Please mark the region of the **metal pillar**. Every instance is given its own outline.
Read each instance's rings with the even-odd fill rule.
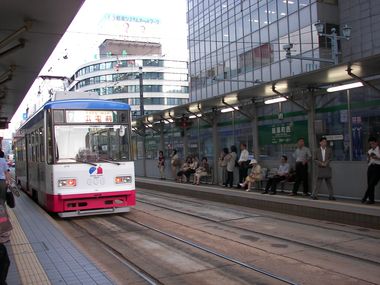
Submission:
[[[257,108],[255,103],[253,103],[252,112],[253,116],[252,123],[252,128],[253,146],[253,154],[255,159],[258,159],[260,155],[259,140],[258,125],[257,112]]]
[[[310,180],[310,186],[311,186],[309,190],[311,191],[314,184],[315,174],[315,168],[313,164],[314,162],[314,150],[316,149],[316,145],[315,124],[315,98],[314,93],[312,90],[309,95],[309,99],[308,120],[308,135],[309,147],[311,152],[312,158],[310,164],[309,162],[310,168],[310,172],[311,176],[309,180]]]
[[[183,142],[183,147],[184,155],[183,159],[185,160],[188,155],[188,140],[187,131],[185,127],[183,130],[184,135],[182,140]]]
[[[165,147],[164,132],[164,122],[161,122],[160,125],[160,151],[161,149],[164,153],[165,155]]]
[[[217,126],[218,124],[218,116],[216,112],[214,112],[212,122],[212,133],[213,147],[214,145],[213,152],[213,171],[212,184],[218,184],[219,182],[219,166],[218,161],[219,163],[220,145],[220,141],[219,139]]]
[[[352,121],[351,106],[351,102],[350,89],[346,90],[347,94],[347,117],[348,127],[349,145],[349,160],[352,161],[353,159],[353,150],[352,131]]]

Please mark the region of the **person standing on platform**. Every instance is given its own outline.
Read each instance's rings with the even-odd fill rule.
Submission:
[[[6,197],[7,186],[10,185],[10,174],[8,165],[4,157],[4,153],[1,149],[0,152],[0,202],[4,201],[5,203]]]
[[[177,170],[180,165],[180,162],[178,154],[176,149],[174,149],[172,150],[171,159],[171,165],[172,175],[174,180],[177,180]]]
[[[240,146],[240,156],[238,161],[239,169],[239,182],[237,186],[237,188],[241,188],[240,184],[245,182],[245,179],[247,176],[249,164],[249,153],[247,149],[247,145],[243,143],[241,143]]]
[[[229,152],[228,148],[223,148],[222,152],[220,153],[219,160],[219,166],[221,169],[222,178],[221,180],[224,185],[227,178],[227,156]]]
[[[367,153],[368,162],[367,177],[367,189],[364,196],[361,201],[367,204],[375,204],[375,187],[380,179],[380,153],[379,146],[378,142],[375,137],[370,137],[368,140],[370,147]]]
[[[296,174],[295,183],[292,192],[288,195],[292,196],[296,196],[301,182],[303,182],[303,193],[304,197],[309,195],[308,190],[308,163],[311,158],[311,153],[309,149],[310,148],[305,147],[304,138],[299,138],[297,142],[297,148],[293,154],[293,156],[296,161]]]
[[[311,197],[314,201],[318,199],[318,193],[323,180],[325,179],[329,194],[329,200],[335,201],[335,199],[331,180],[332,176],[332,170],[330,166],[330,162],[332,159],[332,152],[331,148],[327,147],[327,140],[324,136],[320,140],[320,148],[316,149],[315,154],[316,176],[316,183],[313,190]]]
[[[10,262],[7,250],[4,244],[9,241],[11,228],[12,228],[7,215],[5,205],[6,201],[6,197],[7,185],[10,185],[10,175],[8,165],[4,157],[4,152],[0,149],[0,223],[1,221],[0,230],[1,228],[0,235],[0,284],[6,284],[6,280],[10,263]]]
[[[160,174],[160,178],[161,180],[165,180],[166,179],[165,174],[165,158],[163,152],[164,151],[159,151],[158,164],[158,166]]]
[[[269,192],[269,194],[274,195],[277,193],[277,184],[281,181],[287,179],[289,174],[290,168],[289,163],[287,163],[287,156],[282,154],[281,161],[276,174],[268,180],[265,189],[262,193],[262,194],[266,194]],[[270,189],[270,193],[269,190],[269,188]]]
[[[6,280],[8,273],[8,272],[10,265],[10,261],[9,257],[5,243],[9,242],[11,233],[12,226],[9,220],[9,218],[7,214],[5,205],[5,201],[1,200],[3,201],[0,201],[0,284],[3,285],[7,285]]]
[[[227,180],[226,180],[224,185],[225,187],[229,186],[231,188],[233,187],[234,173],[235,165],[237,157],[237,149],[235,145],[234,145],[230,147],[230,153],[226,155],[227,166],[226,171],[227,169]]]

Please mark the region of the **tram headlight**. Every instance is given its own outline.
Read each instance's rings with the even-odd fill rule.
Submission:
[[[116,176],[114,180],[116,184],[121,184],[132,183],[132,177],[130,176]]]
[[[58,182],[58,187],[76,187],[76,179],[71,178],[69,179],[59,179]]]

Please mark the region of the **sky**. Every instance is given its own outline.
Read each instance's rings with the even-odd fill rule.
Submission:
[[[86,0],[64,35],[42,69],[39,75],[46,75],[71,77],[78,67],[88,62],[95,60],[98,53],[98,46],[107,38],[146,40],[153,40],[159,38],[162,45],[162,51],[166,58],[181,60],[188,60],[187,41],[186,6],[187,0]],[[63,85],[61,80],[48,80],[36,79],[11,121],[9,128],[4,134],[4,138],[11,138],[12,134],[19,126],[26,108],[33,109],[42,105],[49,98],[48,89],[62,89]],[[115,22],[115,30],[103,20],[106,14],[111,15],[122,15],[132,17],[140,17],[158,20],[159,25],[147,25],[146,31],[140,35],[136,24],[127,29],[119,22]]]

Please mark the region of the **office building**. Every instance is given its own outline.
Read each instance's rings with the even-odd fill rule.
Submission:
[[[70,91],[96,91],[102,98],[111,100],[122,101],[131,105],[134,116],[140,116],[140,94],[139,67],[142,67],[143,83],[144,109],[146,114],[178,105],[184,104],[188,102],[188,75],[187,62],[167,59],[161,53],[161,46],[159,43],[116,40],[105,40],[99,47],[99,59],[80,66],[71,79],[72,82],[69,87]]]

